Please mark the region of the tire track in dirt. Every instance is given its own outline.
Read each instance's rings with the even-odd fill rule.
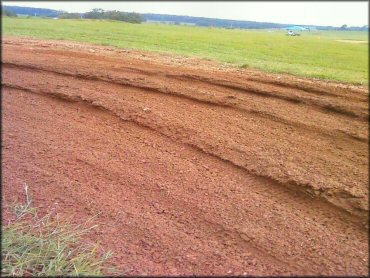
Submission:
[[[287,88],[299,90],[303,93],[311,93],[319,96],[323,95],[337,97],[354,101],[367,102],[367,96],[359,97],[364,94],[364,89],[356,88],[349,86],[344,86],[339,83],[328,84],[321,81],[316,80],[315,83],[320,83],[320,87],[316,86],[310,81],[301,79],[297,82],[298,78],[292,79],[276,79],[261,77],[246,76],[238,73],[237,77],[230,75],[234,81],[235,79],[240,83],[248,81],[251,81],[251,84],[256,84],[275,85],[277,89],[282,89]],[[213,80],[217,82],[230,82],[230,79],[216,79],[199,73],[195,74],[183,74],[185,73],[170,74],[164,70],[158,70],[163,68],[160,63],[155,70],[138,68],[131,66],[124,66],[120,65],[119,68],[132,71],[139,74],[162,76],[167,76],[181,79],[184,78],[191,80],[201,81],[212,84]],[[72,47],[67,47],[70,57],[75,57],[79,59],[85,59],[97,61],[109,61],[113,63],[117,63],[117,57],[113,58],[107,56],[103,58],[92,53],[88,53],[74,52]],[[34,53],[50,54],[60,56],[64,56],[66,53],[61,50],[49,50],[46,44],[42,50],[32,49]],[[108,52],[129,53],[131,51],[120,51],[114,48],[107,48]],[[12,45],[26,45],[21,43],[13,43],[6,40],[5,44]],[[150,56],[141,54],[140,54],[137,56]],[[61,47],[61,43],[59,42],[58,46]],[[24,49],[24,51],[29,51],[29,49]],[[95,50],[89,49],[91,51],[95,52]]]
[[[347,110],[346,108],[330,104],[330,103],[325,104],[318,101],[313,101],[307,100],[303,98],[298,98],[285,95],[281,95],[271,92],[257,89],[251,86],[247,86],[239,84],[230,84],[230,82],[225,80],[218,80],[212,79],[191,77],[191,79],[197,81],[204,82],[211,85],[216,85],[225,88],[234,90],[242,93],[253,94],[257,96],[264,96],[270,98],[274,98],[287,101],[296,104],[300,104],[316,106],[330,112],[336,113],[347,116],[356,118],[360,118],[367,121],[367,115],[360,115],[353,111]],[[182,77],[170,76],[179,80],[184,80]],[[333,97],[337,95],[332,94]],[[188,76],[187,78],[185,80],[188,80]],[[319,94],[320,96],[323,94]]]
[[[264,178],[268,178],[279,186],[285,186],[292,190],[307,194],[314,198],[321,198],[338,207],[353,213],[358,216],[361,216],[361,222],[363,223],[367,216],[367,211],[359,207],[357,202],[347,204],[347,200],[357,200],[361,198],[346,191],[341,189],[337,190],[321,188],[317,189],[313,186],[309,184],[303,184],[293,180],[285,182],[278,178],[271,176],[259,173],[247,167],[242,163],[240,163],[215,152],[212,145],[192,143],[181,137],[175,136],[176,139],[189,146],[205,154],[210,155],[226,163],[229,163],[234,166],[247,171],[252,174],[260,176]],[[43,89],[33,89],[11,84],[3,83],[3,86],[10,88],[22,90],[29,92],[53,97],[68,102],[79,102],[109,113],[125,121],[130,121],[142,127],[165,136],[170,139],[173,139],[174,129],[177,133],[188,134],[192,134],[194,131],[184,129],[178,126],[174,127],[169,130],[163,130],[163,124],[157,125],[159,124],[154,125],[149,122],[143,121],[139,114],[133,110],[129,110],[129,112],[118,111],[112,110],[112,108],[99,101],[78,95],[70,95]]]
[[[366,192],[368,160],[366,124],[361,109],[365,108],[363,90],[354,88],[346,90],[342,85],[318,86],[317,91],[328,91],[329,94],[312,93],[292,91],[293,98],[302,99],[304,103],[246,93],[214,83],[229,83],[279,95],[278,86],[264,86],[264,82],[248,80],[262,78],[258,74],[244,77],[239,73],[217,71],[209,74],[195,66],[183,72],[159,60],[141,59],[139,54],[124,53],[94,49],[95,54],[88,53],[91,46],[76,51],[73,44],[53,44],[54,50],[50,51],[50,43],[33,42],[22,46],[6,46],[2,65],[4,96],[4,156],[5,168],[4,191],[7,196],[20,196],[10,181],[24,178],[39,187],[32,186],[36,202],[49,202],[60,200],[66,214],[78,212],[82,218],[91,213],[103,211],[99,221],[106,223],[92,239],[101,238],[105,246],[117,252],[116,264],[131,269],[129,273],[138,275],[144,271],[154,274],[244,274],[266,275],[301,274],[361,274],[366,273],[368,214]],[[310,103],[330,103],[331,98],[338,108],[346,101],[345,108],[356,113],[356,117],[323,111]],[[46,186],[51,176],[56,186]],[[356,90],[360,90],[360,96],[350,99]],[[22,47],[26,49],[23,56],[17,54]],[[296,80],[282,81],[294,85]],[[282,88],[282,94],[288,94],[289,90]]]
[[[367,201],[361,199],[361,197],[346,190],[331,188],[316,188],[313,183],[304,181],[299,181],[295,179],[275,176],[265,172],[256,171],[256,168],[246,167],[245,161],[238,156],[239,148],[233,150],[233,146],[228,148],[237,155],[236,157],[228,153],[221,153],[217,150],[218,148],[202,140],[197,142],[191,142],[192,145],[199,148],[206,153],[210,153],[226,161],[229,161],[235,165],[239,166],[252,173],[271,178],[276,181],[290,187],[317,197],[323,198],[334,204],[358,215],[365,217],[367,213],[365,207],[367,206],[360,202]],[[140,114],[131,109],[131,112],[125,113],[125,118],[137,121],[142,124],[144,120],[145,124],[150,126],[169,136],[173,136],[174,133],[189,134],[195,134],[193,130],[185,129],[177,125],[172,127],[171,129],[165,128],[167,124],[150,121],[149,122],[145,121]],[[97,103],[102,109],[111,110],[113,109],[108,106],[103,107],[100,100],[92,98],[89,102],[94,104]],[[96,80],[96,75],[88,76],[80,74],[77,74],[77,78],[82,78]],[[188,135],[182,136],[175,136],[175,137],[185,143],[189,143]],[[87,100],[78,95],[71,98],[83,100]],[[142,89],[142,86],[132,86],[135,88]],[[74,74],[67,74],[67,76],[74,77]],[[56,93],[48,91],[52,94],[56,95]],[[244,151],[240,154],[244,157]],[[61,97],[65,98],[68,96],[63,96]],[[118,113],[122,113],[122,111],[118,111]],[[130,88],[131,83],[128,83]],[[148,89],[148,86],[143,88]]]
[[[242,86],[223,81],[215,80],[209,80],[202,78],[193,78],[191,80],[222,88],[230,89],[235,93],[250,94],[255,96],[286,101],[299,105],[308,105],[322,111],[332,113],[336,113],[343,116],[358,118],[366,122],[368,118],[367,108],[358,108],[359,112],[352,110],[350,110],[345,107],[331,103],[327,101],[320,101],[316,100],[290,96],[285,94],[280,94],[258,89],[252,86],[246,85]],[[127,86],[135,86],[142,89],[149,89],[164,93],[175,93],[170,87],[170,91],[166,91],[167,88],[156,87],[157,84],[149,84],[145,85],[136,84],[135,80],[116,78],[108,75],[108,76],[95,75],[87,71],[79,71],[71,72],[56,70],[49,67],[51,66],[43,66],[28,64],[19,64],[15,62],[8,62],[6,61],[2,63],[7,66],[20,67],[36,70],[42,70],[66,75],[67,76],[73,76],[93,80],[107,81]],[[189,81],[189,78],[184,79],[181,77],[170,75],[161,75],[180,81]],[[192,97],[186,94],[176,92],[177,95],[198,100],[199,98]],[[232,106],[221,101],[217,103],[227,106]],[[125,74],[125,71],[120,73]],[[230,98],[234,98],[232,95]]]
[[[368,142],[367,138],[359,136],[339,130],[326,130],[313,126],[308,125],[301,122],[300,123],[283,118],[267,112],[254,109],[250,109],[239,106],[237,103],[229,103],[216,99],[213,100],[209,98],[205,99],[200,98],[183,93],[180,91],[165,90],[148,85],[136,84],[130,80],[128,81],[114,80],[107,78],[79,73],[76,74],[52,70],[32,65],[25,65],[14,63],[3,62],[3,68],[10,68],[35,71],[40,72],[51,73],[63,76],[82,79],[97,82],[102,82],[107,84],[111,84],[113,83],[120,86],[144,90],[148,93],[151,93],[163,95],[172,95],[184,99],[207,105],[220,107],[237,111],[243,114],[251,114],[284,124],[288,126],[293,126],[303,132],[310,132],[329,137],[343,137],[343,140],[350,139],[354,139],[363,142]]]
[[[334,110],[340,114],[343,110],[347,114],[355,114],[363,119],[367,119],[368,111],[368,95],[364,90],[357,94],[360,99],[360,103],[354,104],[354,102],[351,103],[342,99],[342,98],[349,93],[343,93],[353,90],[353,88],[349,87],[344,90],[337,83],[335,86],[331,85],[331,89],[336,91],[340,94],[336,100],[332,97],[329,101],[324,98],[320,97],[317,99],[300,94],[291,90],[286,92],[282,95],[293,96],[293,95],[299,99],[303,99],[304,102],[308,102],[312,101],[315,103],[319,102],[324,113],[331,113],[330,110]],[[78,66],[77,64],[72,67],[78,68],[83,71],[90,74],[90,63],[86,58],[88,57],[97,63],[96,66],[101,66],[101,70],[107,72],[112,79],[120,79],[122,75],[127,75],[128,73],[120,70],[123,64],[135,65],[138,61],[127,58],[123,59],[123,57],[116,58],[99,56],[95,54],[76,54],[76,52],[72,51],[71,55],[80,58]],[[228,90],[225,88],[221,91],[214,85],[213,87],[205,88],[199,95],[197,92],[197,97],[207,95],[208,93],[208,98],[214,99],[216,96],[222,98],[217,102],[225,102],[240,106],[240,103],[245,101],[249,102],[259,100],[256,98],[247,98],[236,95],[230,91],[231,95],[227,96],[227,98],[220,96],[225,95],[222,91]],[[171,85],[172,80],[168,78],[162,80],[158,79],[158,74],[154,72],[155,78],[150,78],[149,81],[157,87],[157,81],[161,81],[164,85],[166,83]],[[194,94],[200,89],[189,84],[184,84],[184,88],[180,90],[191,96],[192,92],[188,90],[192,89]],[[49,64],[47,60],[53,57],[48,57],[48,55],[41,55],[38,60],[38,66],[45,64],[47,67]],[[154,69],[146,66],[145,62],[140,61],[136,66],[137,67],[145,68],[152,71],[157,71],[159,66],[162,70],[158,70],[163,72],[163,65],[160,65]],[[143,83],[145,80],[145,74],[144,77],[132,76],[134,82],[139,83]],[[264,100],[268,106],[274,107],[278,107],[276,102],[271,103],[270,99],[266,98]],[[288,106],[284,107],[282,103],[279,105],[283,107],[276,111],[275,116],[285,111]],[[61,61],[66,61],[66,57],[62,55],[63,51],[57,50],[57,55],[62,58],[58,59]],[[284,90],[276,91],[276,88],[269,86],[267,89],[278,94],[279,96]],[[361,131],[363,138],[367,138],[367,128]],[[25,53],[32,51],[38,53],[36,49],[31,47],[26,49]],[[216,95],[213,96],[207,92],[207,90],[218,91]],[[326,122],[318,121],[315,124],[322,127]],[[178,72],[179,70],[173,67],[170,72]],[[63,71],[70,70],[59,65],[58,68],[63,69]],[[306,120],[312,124],[314,118],[309,118]],[[17,56],[12,57],[13,62],[17,61]],[[42,51],[51,52],[43,47]],[[107,64],[107,61],[112,61],[112,65]],[[165,89],[168,90],[167,86],[160,85]],[[308,108],[308,105],[303,105],[302,108]],[[240,83],[240,78],[234,82]],[[235,78],[230,77],[229,80],[235,80]],[[300,110],[296,109],[296,113],[300,113]],[[212,75],[217,75],[217,73],[212,72]],[[70,51],[71,47],[68,47],[68,51]],[[176,85],[182,85],[177,82]],[[353,122],[347,124],[353,125]],[[300,83],[304,83],[302,79]],[[233,97],[236,101],[232,101]],[[302,114],[299,116],[303,116],[306,114]],[[354,133],[353,136],[358,137]],[[184,72],[190,71],[188,69]],[[292,114],[293,110],[289,113]],[[165,77],[165,74],[161,75]],[[327,88],[327,84],[323,84],[326,86]],[[185,88],[189,86],[189,89]],[[350,127],[345,129],[351,129]],[[171,91],[173,90],[170,86]],[[124,69],[126,66],[123,66]],[[290,109],[292,109],[291,105]]]

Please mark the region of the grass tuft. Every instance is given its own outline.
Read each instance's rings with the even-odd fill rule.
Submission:
[[[95,225],[88,227],[89,220],[83,224],[77,225],[70,224],[59,220],[58,217],[52,218],[50,213],[43,217],[38,217],[35,209],[30,207],[30,202],[25,206],[17,205],[14,211],[16,217],[14,222],[2,227],[2,259],[1,276],[100,276],[104,273],[113,273],[113,269],[106,266],[108,259],[112,256],[112,252],[108,252],[101,256],[97,255],[98,244],[86,244],[81,242],[81,237],[97,226]]]
[[[244,68],[250,68],[249,64],[245,64],[247,63],[243,64],[239,67],[246,69]]]

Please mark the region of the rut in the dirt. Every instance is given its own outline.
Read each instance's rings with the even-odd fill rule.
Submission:
[[[2,66],[5,97],[5,131],[10,137],[5,137],[6,149],[5,160],[14,167],[5,170],[6,184],[15,179],[16,171],[29,178],[36,173],[41,192],[59,199],[66,210],[84,215],[91,210],[96,211],[99,203],[110,202],[100,220],[108,224],[104,244],[130,256],[129,250],[136,250],[125,263],[137,269],[130,272],[138,274],[138,263],[146,265],[151,273],[207,274],[227,274],[229,268],[259,275],[296,273],[305,274],[362,274],[366,268],[366,240],[368,204],[368,92],[362,87],[346,87],[339,84],[296,80],[292,78],[275,79],[271,76],[219,70],[192,65],[177,67],[166,65],[166,60],[152,60],[110,49],[95,47],[94,55],[72,44],[28,41],[8,41],[4,45]],[[51,177],[76,183],[79,189],[65,183],[64,189],[45,186]],[[66,206],[69,198],[81,204],[74,208]],[[28,156],[26,146],[39,155]],[[133,217],[116,216],[121,212],[126,212]],[[117,258],[117,263],[123,263],[126,258]],[[36,198],[45,199],[35,190]],[[7,187],[5,191],[10,194],[13,189]],[[202,246],[204,251],[190,247]],[[68,196],[58,196],[64,191]],[[21,146],[16,152],[17,141]],[[142,239],[137,243],[135,235]]]
[[[265,129],[263,137],[275,127],[280,126],[287,131],[277,135],[293,146],[298,144],[291,135],[296,131],[298,141],[305,142],[305,146],[315,146],[318,152],[316,160],[329,159],[320,153],[334,152],[352,145],[358,150],[361,144],[364,151],[367,143],[366,121],[367,117],[367,104],[361,99],[352,103],[339,97],[333,100],[333,94],[314,97],[295,93],[272,91],[257,89],[247,83],[243,86],[229,85],[216,81],[199,85],[172,82],[166,78],[165,83],[160,83],[161,79],[149,80],[118,69],[109,70],[106,64],[102,64],[102,71],[93,71],[81,62],[70,70],[66,64],[51,67],[40,59],[36,63],[18,63],[13,60],[4,60],[5,69],[23,73],[23,78],[31,77],[29,87],[33,87],[33,75],[50,75],[50,79],[60,79],[63,84],[68,84],[67,78],[77,78],[85,90],[78,93],[65,87],[50,87],[48,83],[45,88],[49,93],[87,100],[91,103],[96,103],[108,110],[156,130],[163,134],[199,148],[206,152],[228,161],[253,173],[270,178],[293,188],[307,192],[312,195],[322,197],[336,205],[363,217],[367,217],[367,191],[365,185],[367,178],[366,167],[361,174],[364,186],[361,190],[352,180],[343,180],[348,178],[348,169],[343,171],[339,168],[350,166],[352,162],[336,169],[326,169],[334,163],[330,162],[324,166],[322,162],[314,168],[312,164],[305,166],[294,175],[293,169],[285,169],[287,164],[301,158],[302,154],[293,153],[289,150],[285,155],[286,144],[276,149],[276,141],[272,147],[278,152],[258,159],[259,149],[251,147],[246,149],[248,140],[231,136],[223,143],[208,141],[202,138],[202,134],[193,135],[197,130],[182,124],[173,126],[172,130],[167,129],[174,123],[168,123],[154,112],[149,115],[141,116],[142,112],[135,107],[126,111],[117,106],[117,101],[124,101],[124,107],[132,106],[131,102],[125,100],[122,93],[112,101],[101,94],[89,90],[95,90],[95,86],[99,86],[106,91],[108,86],[116,86],[118,90],[128,89],[153,95],[160,102],[167,99],[176,105],[177,98],[183,99],[183,103],[205,107],[222,115],[231,115],[235,118],[246,117],[264,123],[262,127],[253,123],[260,130]],[[349,160],[357,159],[360,164],[366,165],[366,156],[350,157],[346,153]],[[344,124],[335,126],[339,115]],[[244,131],[243,127],[236,124],[237,133]],[[337,186],[340,175],[345,186]],[[313,112],[302,115],[303,107]],[[324,137],[323,144],[315,142],[319,137]],[[330,181],[334,170],[336,180]],[[92,83],[85,85],[89,80],[96,83],[91,87]],[[275,156],[279,156],[271,161],[265,160]],[[353,165],[357,168],[351,171],[359,172],[357,166]],[[253,157],[247,154],[254,152]],[[328,177],[321,179],[321,175]],[[230,90],[225,92],[225,87]],[[300,165],[295,165],[296,170]],[[312,113],[317,114],[316,118]]]

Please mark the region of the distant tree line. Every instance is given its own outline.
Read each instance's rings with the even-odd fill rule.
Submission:
[[[17,14],[13,12],[6,9],[2,9],[2,15],[12,17],[17,17]]]
[[[42,8],[23,7],[15,6],[2,6],[2,10],[6,10],[16,14],[24,15],[33,16],[55,17],[64,12],[55,10]]]
[[[131,13],[116,11],[105,11],[102,9],[94,9],[86,13],[70,13],[49,9],[12,6],[2,6],[3,10],[2,14],[8,13],[9,16],[22,15],[48,17],[56,17],[68,19],[77,19],[81,18],[98,19],[106,19],[122,21],[134,23],[140,23],[144,21],[161,22],[176,24],[193,24],[198,26],[228,28],[256,29],[284,28],[296,24],[284,24],[264,22],[234,20],[210,18],[184,16],[155,14],[145,14]],[[333,30],[356,31],[369,31],[368,25],[360,27],[350,27],[344,24],[342,27],[324,26],[314,26],[300,25],[303,27],[307,27],[314,30]]]
[[[61,19],[77,19],[82,18],[82,15],[84,14],[76,13],[63,13],[58,16]]]
[[[59,18],[66,19],[80,18],[91,19],[107,19],[111,20],[122,21],[132,23],[141,23],[143,20],[139,13],[131,13],[116,11],[117,10],[109,11],[105,11],[102,9],[94,9],[89,12],[83,13],[82,14],[78,13],[64,13],[60,15],[59,14]]]
[[[345,24],[343,25],[339,28],[338,29],[338,30],[347,31],[368,31],[368,25],[365,25],[361,27],[350,27]]]
[[[194,17],[188,16],[183,16],[160,14],[151,14],[142,14],[143,18],[146,20],[157,22],[170,22],[174,24],[188,23],[197,25],[197,26],[229,28],[252,29],[265,29],[280,28],[284,28],[297,24],[285,24],[265,22],[246,21],[238,20],[221,19],[213,18]],[[311,29],[322,30],[337,30],[360,31],[368,31],[368,27],[367,25],[360,27],[348,27],[346,24],[341,27],[325,26],[319,26],[299,25],[305,27]]]
[[[140,23],[144,21],[140,14],[136,13],[132,13],[116,11],[106,11],[102,9],[94,9],[88,12],[84,13],[70,13],[63,11],[59,11],[50,9],[36,8],[27,7],[9,6],[3,6],[2,13],[3,15],[14,16],[18,14],[23,15],[33,16],[48,17],[57,17],[63,19],[77,19],[81,18],[92,19],[107,19],[112,20],[123,21],[133,23]]]
[[[173,22],[173,24],[179,23],[183,23],[194,24],[198,26],[210,27],[233,28],[258,29],[278,28],[282,28],[290,26],[292,24],[284,24],[264,22],[247,21],[223,19],[211,18],[198,17],[186,16],[168,15],[162,14],[141,14],[145,20],[161,22],[162,21],[169,22]]]

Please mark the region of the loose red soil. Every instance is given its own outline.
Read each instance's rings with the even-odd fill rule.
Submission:
[[[113,262],[122,275],[366,275],[368,271],[368,90],[363,87],[241,70],[202,60],[66,42],[3,38],[2,83],[2,180],[3,224],[11,219],[8,206],[16,202],[24,202],[23,184],[27,183],[35,206],[45,213],[51,210],[66,216],[73,216],[76,222],[82,222],[95,214],[99,228],[87,236],[86,241],[100,241],[103,248],[114,252]]]

